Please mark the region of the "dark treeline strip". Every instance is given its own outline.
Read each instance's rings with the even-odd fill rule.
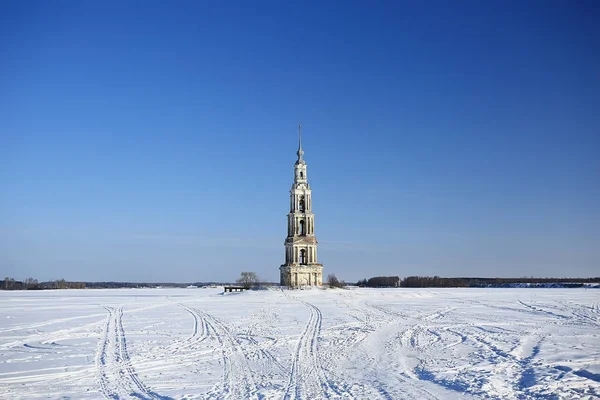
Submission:
[[[7,277],[0,283],[0,289],[5,290],[34,290],[57,289],[82,289],[86,287],[86,282],[72,282],[61,279],[53,281],[43,282],[38,282],[38,279],[28,278],[23,281],[18,281],[12,278]]]
[[[397,276],[380,276],[378,277],[373,277],[369,279],[364,279],[361,281],[357,282],[357,286],[366,287],[398,287],[401,279]]]
[[[153,288],[157,287],[172,288],[184,288],[195,284],[185,283],[164,283],[128,282],[120,282],[110,281],[108,282],[86,282],[86,287],[93,289],[102,289],[125,288]]]
[[[40,282],[37,279],[29,278],[22,281],[18,281],[13,278],[6,277],[3,281],[0,281],[0,290],[42,290],[65,289],[104,289],[127,288],[154,288],[158,287],[169,288],[185,288],[191,286],[201,287],[212,286],[231,285],[231,283],[215,282],[176,283],[151,283],[129,282],[116,282],[112,281],[106,282],[75,282],[62,279],[52,281]],[[278,284],[271,282],[260,282],[260,286],[274,286]]]
[[[401,280],[396,276],[390,276],[386,277],[375,277],[358,281],[356,285],[363,287],[468,287],[505,286],[520,284],[568,284],[573,287],[582,286],[586,283],[600,283],[600,277],[590,278],[492,278],[466,277],[444,278],[436,276],[432,277],[420,276],[409,276]]]

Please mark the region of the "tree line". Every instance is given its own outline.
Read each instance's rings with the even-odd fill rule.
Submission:
[[[0,284],[0,290],[42,290],[65,289],[104,289],[127,288],[140,288],[161,286],[162,287],[187,287],[189,283],[143,283],[121,282],[92,282],[70,281],[63,279],[59,279],[50,281],[38,282],[38,280],[33,278],[28,278],[23,281],[16,280],[7,276]]]
[[[581,286],[585,283],[600,283],[600,277],[588,278],[536,278],[532,277],[526,278],[492,278],[470,277],[455,277],[445,278],[437,276],[409,276],[401,279],[397,276],[380,276],[367,279],[359,280],[356,285],[362,287],[420,287],[475,287],[498,286],[507,286],[517,284],[568,284],[571,286]]]
[[[356,285],[362,287],[372,287],[376,288],[381,287],[398,287],[401,279],[397,276],[377,276],[379,277],[374,277],[367,279],[359,280]]]
[[[1,290],[33,290],[56,289],[81,289],[86,287],[86,282],[73,282],[62,279],[52,281],[40,282],[36,279],[32,278],[28,278],[23,281],[19,281],[12,278],[6,277],[0,286]]]
[[[107,289],[130,288],[153,288],[157,287],[168,288],[184,288],[192,286],[201,287],[212,285],[230,285],[230,283],[224,282],[215,282],[211,281],[207,282],[180,283],[164,282],[125,282],[111,281],[91,282],[69,281],[63,279],[41,282],[33,278],[28,278],[22,281],[7,277],[2,281],[0,281],[0,290],[41,290],[64,289]],[[260,281],[255,273],[242,273],[242,278],[237,280],[237,283],[249,287],[257,287],[276,286],[277,283]]]

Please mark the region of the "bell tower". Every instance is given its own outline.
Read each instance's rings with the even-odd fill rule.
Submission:
[[[294,182],[290,191],[290,211],[287,216],[288,222],[287,227],[287,237],[285,241],[285,263],[280,268],[280,286],[298,287],[313,286],[321,286],[323,265],[317,263],[317,241],[314,235],[314,215],[312,211],[312,193],[307,178],[307,167],[303,158],[304,152],[302,148],[302,128],[299,124],[299,144],[297,154],[297,160],[294,166]]]

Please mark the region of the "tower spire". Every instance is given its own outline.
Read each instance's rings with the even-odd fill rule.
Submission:
[[[302,163],[304,160],[303,161],[303,156],[304,152],[302,148],[302,125],[300,124],[298,125],[299,137],[299,145],[297,153],[298,157],[298,163]]]

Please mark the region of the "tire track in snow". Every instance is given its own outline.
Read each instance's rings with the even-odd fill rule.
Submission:
[[[336,397],[354,398],[344,386],[342,383],[336,383],[327,378],[320,362],[318,351],[318,338],[320,333],[322,321],[322,315],[320,310],[314,305],[299,299],[293,297],[283,292],[286,297],[300,302],[308,308],[310,312],[309,318],[299,338],[293,357],[289,380],[283,398],[286,399],[316,399]]]
[[[440,335],[428,330],[419,322],[440,319],[453,308],[447,307],[423,314],[417,317],[406,314],[399,309],[373,301],[366,301],[362,304],[369,308],[373,321],[372,329],[376,330],[395,325],[401,322],[415,324],[402,331],[397,333],[393,338],[382,341],[380,345],[385,348],[387,354],[394,355],[392,359],[387,361],[389,364],[382,368],[380,359],[372,358],[372,351],[362,350],[365,368],[375,375],[379,375],[383,369],[391,380],[397,380],[401,382],[401,387],[395,387],[381,381],[373,381],[373,386],[379,393],[371,398],[382,397],[387,399],[398,398],[414,398],[432,400],[438,399],[438,397],[421,384],[421,380],[409,361],[416,355],[440,340]],[[398,373],[390,373],[386,371],[389,367]],[[419,336],[424,339],[428,337],[433,340],[419,340]]]
[[[346,341],[334,340],[338,346],[343,344],[345,353],[360,354],[359,360],[365,379],[363,384],[353,383],[349,390],[356,399],[381,399],[412,398],[436,400],[438,397],[420,385],[415,374],[408,372],[395,374],[389,372],[390,364],[386,361],[383,368],[381,359],[372,357],[373,351],[367,350],[363,342],[373,333],[404,320],[413,320],[407,315],[398,310],[391,310],[372,301],[363,300],[353,305],[346,303],[337,305],[348,310],[347,314],[359,322],[358,326],[351,328],[352,332],[350,336]],[[432,344],[441,340],[440,335],[419,325],[415,331],[403,332],[410,336],[408,340],[415,351],[420,345]],[[402,340],[402,335],[398,335],[393,339],[381,344],[396,361],[403,356],[398,351],[398,345]],[[444,317],[444,312],[437,310],[433,313],[425,314],[425,319],[435,319]],[[434,340],[419,340],[416,336],[412,337],[413,333],[424,339],[423,335],[430,335]],[[402,381],[400,387],[388,384],[396,380]],[[389,380],[379,378],[382,373],[389,376]],[[443,309],[446,313],[450,308]],[[359,317],[362,313],[363,317]]]
[[[222,399],[226,398],[237,399],[258,399],[257,389],[252,371],[249,365],[245,354],[242,350],[240,341],[232,334],[227,326],[211,315],[203,311],[182,305],[186,309],[202,321],[203,331],[206,337],[213,335],[216,339],[221,347],[222,360],[223,364],[223,378],[220,388],[216,388],[207,394],[207,398],[212,399]]]
[[[186,343],[193,344],[199,343],[203,341],[208,338],[209,332],[208,324],[205,318],[194,309],[184,306],[184,309],[192,315],[194,319],[194,324],[193,331],[192,335],[185,340]]]
[[[22,339],[17,340],[0,345],[0,350],[6,350],[12,348],[25,346],[30,343],[45,343],[45,344],[58,341],[62,338],[71,338],[77,334],[85,334],[91,330],[96,328],[103,323],[101,319],[98,321],[82,325],[58,330],[50,332],[39,331],[32,334],[28,334]]]
[[[187,312],[191,314],[194,319],[194,321],[193,332],[191,336],[186,339],[186,342],[192,341],[198,336],[199,330],[199,321],[200,319],[203,323],[202,324],[202,328],[204,328],[204,321],[199,315],[189,308],[183,307]]]
[[[594,326],[598,324],[598,318],[594,313],[590,311],[588,307],[573,303],[569,304],[565,302],[560,302],[567,307],[568,311],[572,313],[579,321],[583,325],[590,325]]]
[[[102,394],[107,398],[112,399],[126,399],[130,398],[141,399],[157,399],[166,400],[171,398],[156,394],[147,388],[140,379],[132,364],[128,353],[125,332],[122,321],[123,307],[105,307],[108,313],[102,337],[96,359],[96,368]]]
[[[389,304],[385,305],[373,302],[374,301],[366,301],[364,304],[368,307],[377,311],[381,315],[386,318],[388,323],[392,322],[396,322],[400,320],[405,321],[412,321],[412,320],[431,323],[431,322],[445,318],[447,314],[455,310],[457,307],[445,307],[434,311],[430,311],[420,314],[408,314],[392,307]]]
[[[174,353],[188,348],[192,348],[201,343],[209,337],[208,325],[204,317],[195,310],[182,304],[177,304],[182,308],[188,312],[193,318],[193,326],[191,335],[184,340],[180,340],[167,346],[166,350],[170,350]]]
[[[192,316],[193,320],[192,332],[187,338],[178,338],[173,342],[163,347],[159,346],[152,349],[152,354],[157,357],[168,357],[188,349],[195,350],[197,346],[209,337],[208,327],[203,317],[194,310],[182,304],[175,304],[182,308]]]
[[[528,304],[518,299],[518,303],[538,313],[540,313],[544,315],[553,317],[562,320],[566,320],[570,319],[570,317],[560,314],[558,314],[552,311],[548,311],[543,309],[538,306],[534,306],[530,304]]]
[[[194,319],[193,331],[190,337],[184,340],[178,349],[190,348],[194,349],[197,345],[212,337],[218,342],[222,351],[225,346],[234,342],[237,354],[244,358],[241,362],[247,372],[252,377],[254,392],[259,385],[256,382],[256,374],[251,369],[249,365],[249,361],[260,361],[265,362],[270,366],[274,366],[283,373],[287,373],[287,368],[281,365],[279,361],[254,338],[251,330],[243,334],[234,335],[230,328],[223,323],[207,313],[182,304],[177,304],[187,311]],[[229,371],[234,370],[236,367],[229,368],[227,364],[231,358],[223,359],[224,369],[224,377],[221,384],[224,388],[230,380]],[[227,331],[228,335],[231,339],[228,344],[223,338],[219,339],[219,333],[223,330]],[[216,389],[209,395],[220,397],[218,389]],[[262,381],[267,382],[271,380],[268,376],[261,376]],[[256,357],[250,357],[251,354],[256,354]],[[224,390],[222,390],[224,396],[226,395]]]
[[[458,337],[458,341],[453,341],[443,347],[443,349],[448,349],[462,344],[467,340],[467,336],[450,328],[451,327],[445,327],[441,329],[443,330],[442,331],[446,332],[456,337]]]
[[[451,330],[455,334],[461,336],[463,341],[467,341],[478,347],[480,351],[472,355],[490,364],[492,377],[504,376],[508,379],[497,379],[482,381],[475,386],[464,387],[469,392],[478,396],[499,396],[503,398],[528,398],[531,394],[529,388],[535,384],[535,377],[534,368],[541,365],[539,361],[535,359],[546,336],[541,329],[536,329],[529,335],[522,337],[519,345],[511,350],[503,350],[493,341],[493,337],[489,335],[490,331],[477,326],[471,327],[483,332]],[[438,383],[437,379],[427,372],[433,379],[426,379]]]
[[[539,315],[550,316],[557,319],[553,323],[560,325],[565,323],[592,326],[598,326],[598,318],[594,312],[594,306],[599,307],[597,302],[590,307],[568,301],[560,300],[552,304],[531,305],[519,300],[517,301],[521,304]]]
[[[15,326],[8,328],[4,328],[0,329],[0,334],[5,334],[10,332],[23,331],[33,330],[34,329],[39,330],[39,328],[51,325],[60,325],[82,319],[88,319],[97,317],[101,317],[105,314],[92,314],[88,315],[63,318],[59,318],[32,324]],[[67,331],[73,328],[69,328],[62,331]],[[85,325],[87,326],[96,324],[94,323]]]
[[[103,332],[103,336],[101,340],[96,358],[96,368],[101,390],[104,396],[108,398],[116,398],[116,393],[114,393],[110,386],[107,369],[108,347],[110,340],[110,327],[112,319],[112,309],[106,308],[109,314],[107,315],[105,325]]]
[[[434,375],[426,369],[426,362],[437,349],[443,349],[453,347],[462,344],[467,338],[463,335],[459,334],[444,327],[438,331],[435,326],[457,307],[448,306],[424,312],[410,314],[389,304],[383,304],[367,300],[364,304],[379,315],[378,320],[383,321],[385,325],[391,325],[402,324],[407,326],[392,338],[383,344],[389,354],[396,354],[396,366],[403,370],[395,378],[403,382],[405,386],[405,393],[397,394],[403,398],[437,399],[438,395],[422,385],[422,381],[430,382],[447,390],[457,390],[448,382],[436,379]],[[443,339],[449,339],[448,336],[460,338],[444,345]]]
[[[250,352],[247,352],[246,355],[248,359],[253,359],[247,355],[257,353],[257,357],[255,359],[262,360],[266,361],[269,365],[274,366],[283,373],[287,373],[287,368],[284,367],[269,351],[264,349],[262,345],[256,340],[254,334],[250,328],[246,333],[242,334],[238,334],[237,337],[242,340],[248,342],[250,348]]]

